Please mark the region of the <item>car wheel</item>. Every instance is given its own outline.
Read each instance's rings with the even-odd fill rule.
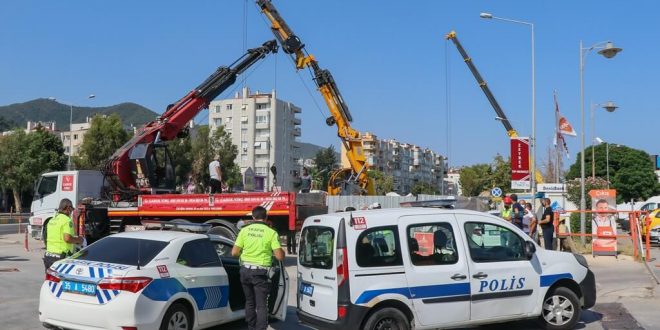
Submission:
[[[574,329],[576,323],[579,321],[581,313],[581,307],[577,295],[571,290],[565,287],[556,287],[551,293],[547,294],[542,305],[542,313],[540,317],[541,323],[545,329],[559,330],[570,329]]]
[[[192,318],[187,308],[183,305],[179,303],[175,303],[168,309],[163,318],[160,328],[160,330],[192,330]]]
[[[363,330],[411,330],[410,322],[404,313],[398,309],[390,307],[386,307],[378,310],[371,314],[365,323]]]

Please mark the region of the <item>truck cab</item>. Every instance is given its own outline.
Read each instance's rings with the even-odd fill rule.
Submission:
[[[59,204],[63,198],[69,198],[75,206],[85,197],[100,198],[103,185],[103,176],[101,172],[89,170],[83,170],[79,171],[66,171],[50,172],[42,174],[35,184],[33,199],[31,206],[28,230],[32,238],[41,240],[43,236],[43,228],[47,223],[55,214]]]

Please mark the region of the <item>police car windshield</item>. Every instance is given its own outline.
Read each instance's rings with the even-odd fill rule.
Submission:
[[[141,239],[121,237],[115,237],[109,236],[98,241],[72,256],[73,259],[102,262],[138,266],[138,259],[141,267],[146,265],[169,244],[169,242]]]

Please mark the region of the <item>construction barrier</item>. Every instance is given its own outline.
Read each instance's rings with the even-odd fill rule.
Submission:
[[[559,249],[561,244],[561,240],[573,237],[592,237],[592,255],[608,255],[617,256],[616,247],[619,239],[630,239],[633,247],[633,254],[635,259],[640,259],[640,250],[643,250],[641,256],[646,260],[650,260],[650,234],[648,212],[644,211],[603,211],[581,210],[568,210],[560,214],[555,211],[554,220],[555,238],[557,238],[557,248]],[[575,233],[570,231],[570,215],[574,213],[585,213],[585,221],[592,222],[592,226],[596,224],[596,230],[592,227],[592,233]],[[627,214],[630,225],[630,233],[616,234],[617,222],[617,214]],[[594,216],[608,217],[614,224],[611,230],[606,226],[599,226]],[[641,233],[640,220],[643,216],[645,220],[645,232]],[[569,230],[560,230],[561,222],[565,222],[565,228]],[[607,243],[602,245],[594,244],[594,241],[604,241]],[[642,243],[642,235],[645,235],[645,244]],[[614,240],[613,244],[607,244],[609,240]],[[615,250],[611,250],[612,245]]]

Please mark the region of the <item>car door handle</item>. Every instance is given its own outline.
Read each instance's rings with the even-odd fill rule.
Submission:
[[[482,272],[480,272],[472,276],[473,278],[478,279],[483,279],[488,277],[488,275]]]
[[[451,279],[456,280],[463,280],[467,278],[467,276],[462,274],[458,274],[458,273],[450,277]]]
[[[185,279],[185,280],[194,282],[196,280],[196,276],[190,275],[186,275],[182,277]]]

